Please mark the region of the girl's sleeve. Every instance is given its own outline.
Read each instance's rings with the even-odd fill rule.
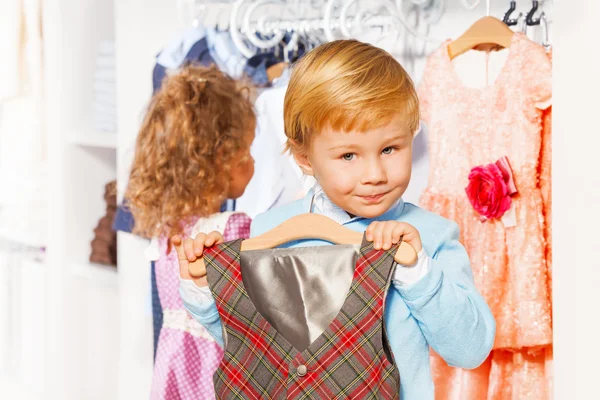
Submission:
[[[204,326],[219,345],[224,346],[224,342],[220,317],[213,297],[208,286],[202,287],[198,287],[191,280],[180,279],[180,283],[179,292],[184,306],[192,318]],[[229,217],[223,233],[224,241],[230,241],[240,238],[244,239],[249,237],[251,218],[244,213],[235,213]]]
[[[235,213],[230,216],[228,220],[225,228],[223,234],[225,241],[229,241],[239,239],[246,239],[250,237],[250,232],[251,218],[244,213]]]
[[[192,280],[180,279],[179,293],[184,307],[191,317],[207,329],[207,330],[219,345],[223,347],[224,343],[220,319],[215,301],[208,286],[202,287],[196,286]]]

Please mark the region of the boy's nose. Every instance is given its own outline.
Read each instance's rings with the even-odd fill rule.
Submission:
[[[366,166],[361,183],[366,184],[378,184],[382,183],[386,181],[386,175],[385,170],[381,162],[369,162]]]

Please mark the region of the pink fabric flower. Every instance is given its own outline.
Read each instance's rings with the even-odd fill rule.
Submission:
[[[474,167],[469,174],[469,183],[465,190],[468,198],[471,204],[477,213],[481,215],[483,221],[502,217],[507,210],[509,210],[512,202],[511,196],[517,192],[512,173],[507,157],[503,157],[495,163]]]

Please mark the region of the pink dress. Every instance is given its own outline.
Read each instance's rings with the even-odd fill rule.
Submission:
[[[176,252],[172,249],[167,255],[167,243],[165,239],[160,239],[160,258],[156,263],[157,288],[163,309],[163,326],[160,333],[158,344],[151,390],[151,400],[185,400],[214,399],[213,375],[222,360],[223,351],[204,327],[189,316],[183,306],[179,293],[179,270]],[[240,213],[220,213],[200,220],[186,231],[190,236],[194,236],[199,232],[217,230],[223,233],[225,241],[249,237],[251,220],[247,215]]]
[[[551,305],[545,243],[546,207],[540,186],[540,170],[549,175],[549,167],[541,164],[543,133],[550,130],[543,127],[544,110],[551,102],[551,63],[545,49],[518,33],[514,37],[504,64],[493,84],[480,89],[467,87],[460,80],[448,55],[446,43],[429,58],[419,90],[422,116],[428,128],[430,159],[429,183],[421,198],[423,207],[457,222],[461,229],[461,240],[469,253],[476,285],[488,303],[496,320],[497,332],[494,348],[488,360],[480,368],[470,371],[449,367],[436,355],[432,355],[432,370],[436,387],[436,399],[545,399],[549,397],[547,379],[549,375],[546,364],[551,357],[552,332]],[[500,220],[492,219],[482,222],[468,200],[465,192],[471,168],[492,163],[506,155],[512,168],[518,193],[513,199],[516,216],[516,226],[508,227]],[[542,182],[549,182],[549,178],[543,177]],[[549,157],[548,146],[545,157]]]
[[[548,269],[549,286],[550,298],[552,298],[552,208],[552,186],[551,182],[552,160],[552,106],[544,111],[543,120],[543,128],[542,145],[540,167],[540,187],[542,196],[544,203],[544,211],[546,223],[545,226],[546,250],[546,257]],[[552,51],[550,51],[549,56],[552,60]]]

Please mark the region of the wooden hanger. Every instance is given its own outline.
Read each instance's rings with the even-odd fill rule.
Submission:
[[[455,40],[448,45],[448,52],[450,60],[482,44],[494,44],[505,48],[509,48],[512,42],[514,33],[505,23],[498,19],[490,16],[486,16],[475,22],[468,30]]]
[[[341,225],[329,218],[319,214],[307,213],[294,216],[272,229],[256,237],[242,241],[240,250],[257,250],[274,248],[285,243],[301,239],[321,239],[336,244],[362,244],[363,233],[352,230]],[[402,241],[393,259],[400,265],[413,265],[417,259],[417,255],[412,246]],[[192,277],[199,277],[205,275],[205,267],[204,262],[201,258],[189,264],[188,270]]]
[[[272,83],[275,79],[280,77],[283,73],[283,71],[290,65],[286,62],[280,62],[271,66],[266,70],[268,81]]]

